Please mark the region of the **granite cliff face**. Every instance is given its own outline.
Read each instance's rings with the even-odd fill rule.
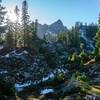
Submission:
[[[52,25],[43,24],[45,25],[39,24],[38,25],[38,30],[37,34],[39,38],[43,38],[44,34],[48,33],[51,34],[59,34],[59,33],[67,31],[67,27],[64,26],[61,20],[57,20],[57,21],[51,24]]]

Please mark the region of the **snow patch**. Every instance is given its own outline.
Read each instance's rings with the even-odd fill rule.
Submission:
[[[12,50],[9,54],[8,52],[5,56],[1,56],[4,57],[9,58],[10,56],[14,56],[18,57],[24,54],[28,55],[27,54],[29,53],[25,50],[20,53],[16,53],[16,50],[14,50],[13,52]]]
[[[94,50],[95,50],[95,47],[93,46],[92,41],[91,41],[87,39],[85,34],[87,33],[85,31],[81,29],[80,32],[80,34],[81,32],[80,37],[84,39],[89,46],[90,47]]]
[[[6,56],[2,56],[8,58],[9,58],[10,55],[8,54],[4,55]]]
[[[0,74],[7,74],[9,72],[5,70],[6,71],[1,71]]]
[[[31,81],[26,83],[20,84],[15,83],[17,84],[15,84],[15,88],[17,92],[20,92],[24,90],[24,88],[29,86],[33,83]]]
[[[45,94],[54,92],[54,90],[52,89],[43,89],[42,91],[41,89],[41,94],[45,95]]]
[[[46,76],[48,77],[43,77],[43,81],[46,81],[50,78],[54,78],[54,74],[52,73],[51,73]]]
[[[3,49],[3,46],[0,46],[0,50]]]

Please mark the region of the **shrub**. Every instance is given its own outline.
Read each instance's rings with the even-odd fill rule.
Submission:
[[[9,82],[2,79],[0,79],[0,100],[10,100],[11,98],[15,98],[15,93],[13,85]]]

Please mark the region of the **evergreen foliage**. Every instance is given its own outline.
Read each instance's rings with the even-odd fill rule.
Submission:
[[[11,83],[0,78],[0,100],[8,100],[15,99],[15,91],[14,87]]]
[[[0,43],[1,45],[3,41],[2,38],[3,34],[4,34],[6,29],[5,20],[6,10],[5,12],[5,7],[2,6],[1,1],[0,3]]]
[[[96,60],[99,60],[100,56],[100,16],[99,14],[98,26],[98,30],[95,37],[95,43],[96,41],[95,46],[95,50]]]
[[[29,20],[28,9],[28,5],[26,0],[24,0],[22,4],[22,21],[23,35],[24,43],[24,47],[28,47],[29,46],[29,42],[28,41],[30,38],[29,34],[30,30],[29,29],[29,25],[30,21]]]

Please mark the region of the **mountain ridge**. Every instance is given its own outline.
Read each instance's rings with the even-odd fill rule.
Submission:
[[[58,34],[64,32],[68,31],[67,30],[67,28],[68,27],[64,26],[63,22],[59,19],[58,20],[49,25],[47,24],[43,24],[43,25],[39,23],[38,24],[38,29],[37,34],[39,38],[43,38],[45,36],[43,35],[47,33],[52,34]]]

